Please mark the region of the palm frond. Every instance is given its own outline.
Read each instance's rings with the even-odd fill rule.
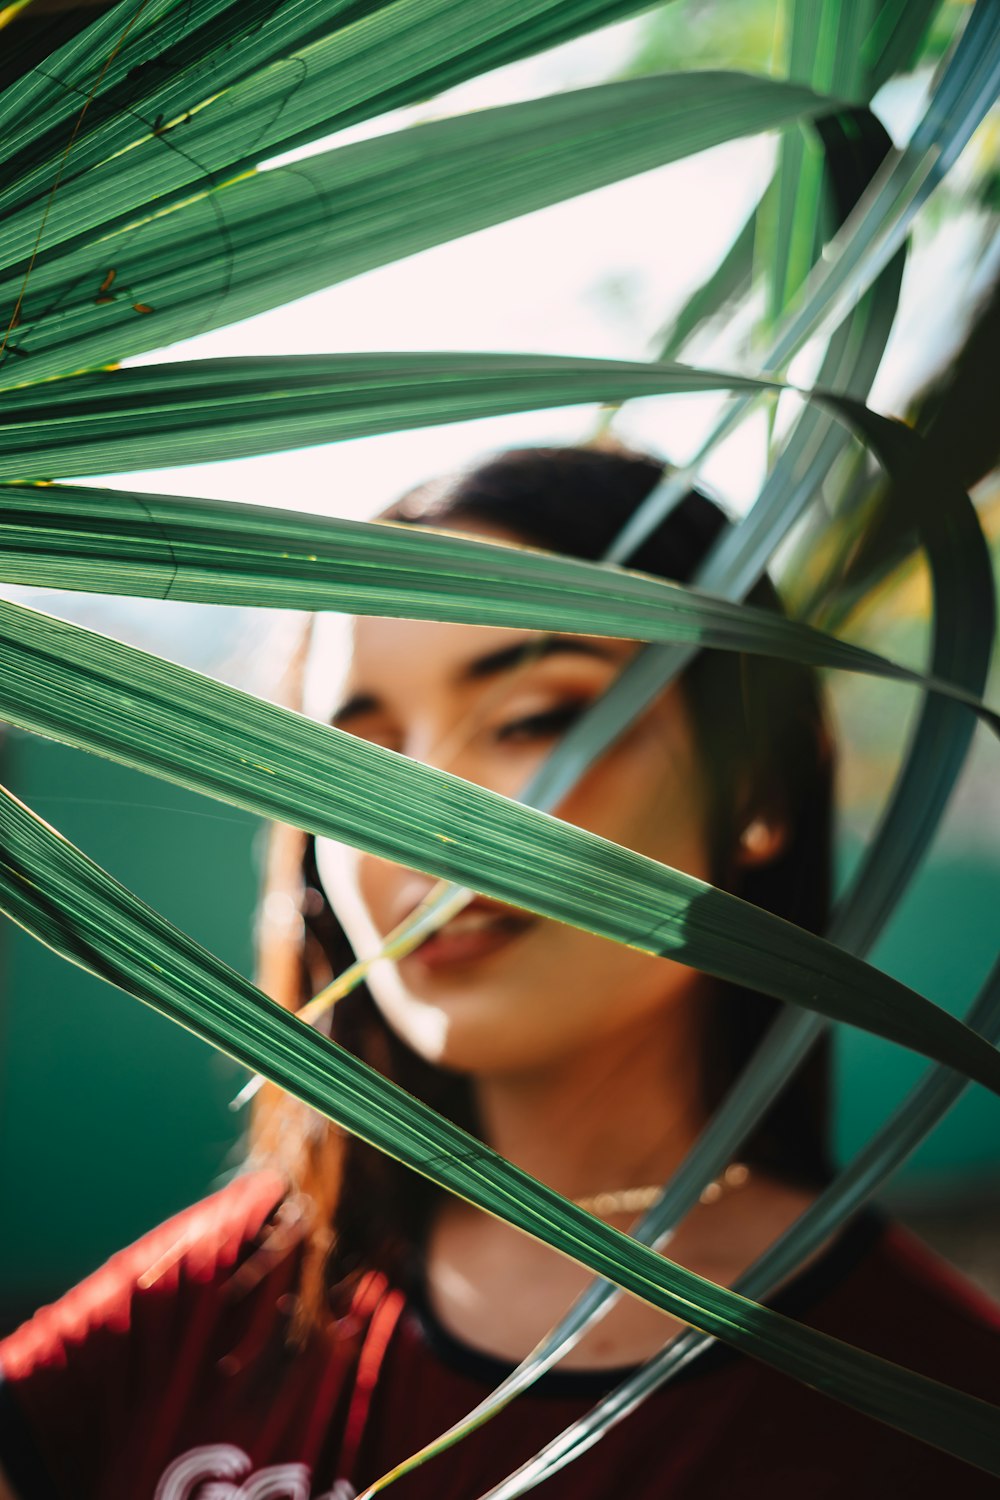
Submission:
[[[993,1406],[855,1349],[733,1293],[677,1265],[592,1216],[526,1174],[330,1041],[302,1024],[140,902],[10,794],[0,789],[0,901],[8,915],[67,957],[161,1009],[238,1060],[263,1064],[266,1074],[315,1109],[473,1203],[494,1212],[650,1303],[848,1404],[933,1442],[993,1473],[1000,1474],[1000,1440]]]

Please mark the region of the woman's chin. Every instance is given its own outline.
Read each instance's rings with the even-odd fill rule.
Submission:
[[[469,988],[459,988],[434,984],[420,987],[400,986],[378,1003],[384,1018],[406,1044],[434,1065],[463,1069],[481,1053],[488,1055],[490,1050],[502,1045],[510,1028],[511,1006],[502,995]]]
[[[536,1053],[547,1053],[553,1047],[535,1034],[543,997],[525,995],[522,985],[454,984],[435,974],[425,976],[425,983],[402,984],[400,975],[393,986],[370,986],[384,1019],[411,1050],[436,1067],[481,1077],[537,1065]]]

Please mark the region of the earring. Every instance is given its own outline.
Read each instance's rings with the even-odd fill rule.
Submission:
[[[770,824],[762,817],[755,817],[746,826],[740,836],[740,848],[749,855],[762,855],[768,852],[773,840],[773,830]]]

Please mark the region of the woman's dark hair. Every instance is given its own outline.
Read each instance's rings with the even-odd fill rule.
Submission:
[[[821,932],[827,923],[830,892],[833,753],[819,685],[813,670],[790,662],[728,651],[701,651],[680,678],[709,787],[712,882],[811,931]],[[456,529],[474,519],[504,528],[533,545],[590,560],[599,559],[633,512],[663,477],[664,465],[650,456],[619,448],[547,447],[504,451],[454,476],[419,485],[382,514],[381,520]],[[354,1138],[341,1137],[336,1167],[318,1157],[297,1184],[333,1214],[317,1227],[323,1297],[367,1270],[378,1269],[405,1283],[413,1273],[437,1189],[403,1166]],[[821,1040],[784,1088],[739,1154],[743,1160],[794,1184],[818,1187],[830,1179],[827,1145],[829,1045]],[[478,1133],[471,1086],[464,1076],[427,1064],[389,1028],[363,985],[333,1010],[331,1033],[337,1041],[468,1130]],[[706,1108],[716,1108],[780,1010],[780,1001],[716,980],[707,988],[701,1064]],[[628,567],[669,579],[687,582],[729,523],[716,503],[691,490],[628,560]],[[299,1005],[355,957],[322,889],[311,837],[300,848],[300,904],[305,928],[293,1004]],[[744,868],[736,857],[740,832],[759,813],[778,820],[786,832],[782,848],[771,862]],[[747,597],[754,604],[780,612],[778,595],[765,577]],[[337,1182],[321,1193],[317,1179],[323,1170]],[[333,1130],[315,1116],[312,1130]]]

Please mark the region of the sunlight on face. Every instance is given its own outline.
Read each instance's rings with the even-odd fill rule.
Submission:
[[[604,692],[638,648],[634,642],[435,622],[319,616],[316,623],[305,679],[304,711],[336,726],[515,799],[571,722]],[[389,1024],[428,1061],[478,1075],[527,1070],[647,1028],[694,997],[701,980],[694,971],[573,928],[493,903],[473,905],[427,943],[399,962],[382,961],[370,972],[369,989]],[[706,796],[684,695],[674,686],[665,692],[553,810],[556,816],[704,879],[709,879]],[[317,863],[327,895],[357,955],[367,957],[432,888],[435,878],[325,838],[316,838]],[[464,531],[503,540],[497,529],[463,524]]]

